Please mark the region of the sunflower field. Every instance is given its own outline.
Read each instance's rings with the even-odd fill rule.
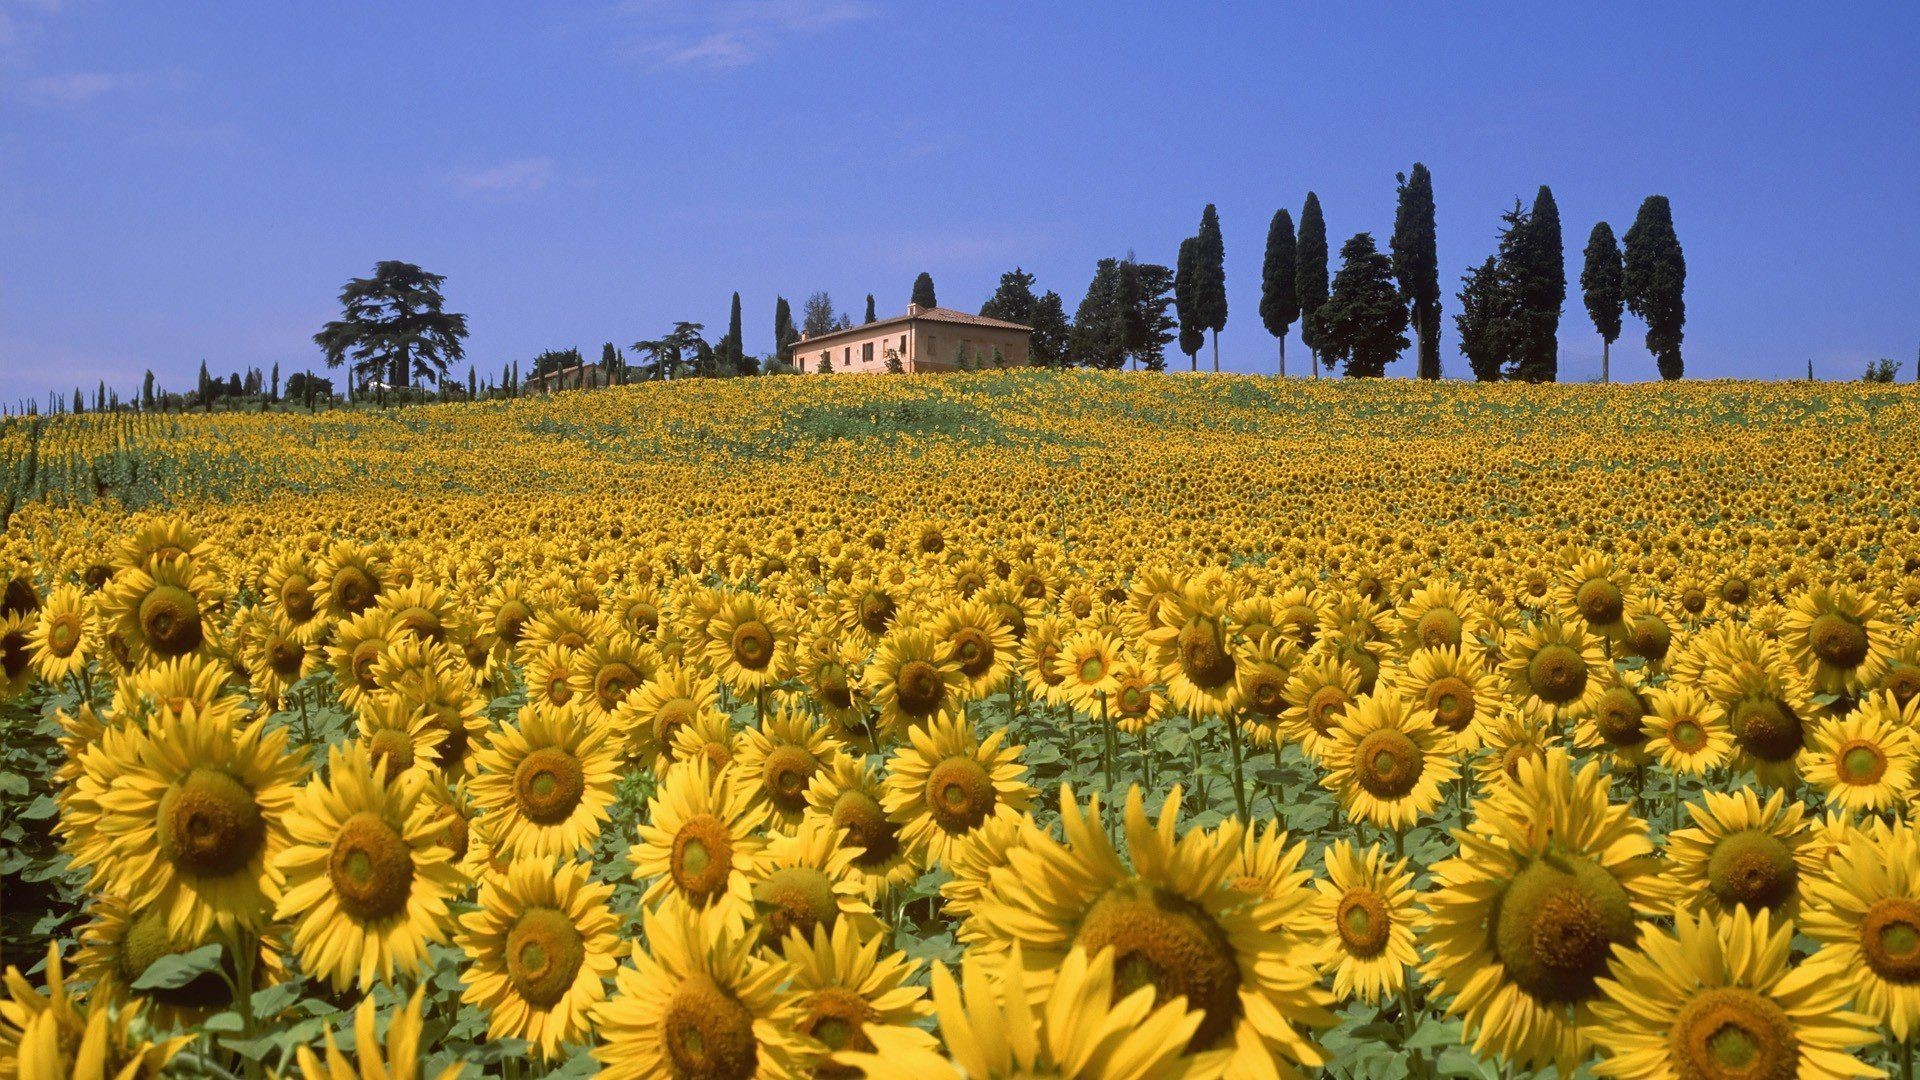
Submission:
[[[393,411],[24,417],[0,425],[0,950],[0,1077],[670,1077],[676,1080],[1273,1077],[1912,1077],[1920,1022],[1920,395],[1892,386],[1726,383],[1577,387],[1025,372],[922,377],[707,380]]]

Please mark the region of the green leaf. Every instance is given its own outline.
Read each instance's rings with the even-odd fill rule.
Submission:
[[[1448,1020],[1428,1019],[1419,1026],[1411,1037],[1403,1044],[1406,1050],[1454,1047],[1462,1042],[1462,1026],[1459,1020]]]
[[[153,961],[130,986],[136,990],[163,989],[178,989],[207,973],[218,970],[222,949],[218,943],[203,946],[186,953],[170,954]]]
[[[302,989],[301,983],[297,981],[290,981],[271,986],[254,992],[251,997],[251,1007],[257,1017],[268,1018],[276,1016],[285,1010],[299,999]]]

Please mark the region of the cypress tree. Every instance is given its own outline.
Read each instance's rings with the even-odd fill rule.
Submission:
[[[1557,380],[1557,331],[1566,292],[1563,238],[1557,207],[1549,187],[1542,184],[1528,215],[1519,249],[1519,259],[1513,276],[1519,308],[1525,325],[1525,342],[1517,359],[1514,377],[1531,382],[1551,382]]]
[[[1602,383],[1610,382],[1610,346],[1621,334],[1624,303],[1623,266],[1621,250],[1609,224],[1602,220],[1593,227],[1583,255],[1583,267],[1580,280],[1585,305],[1596,330],[1603,339]]]
[[[1394,280],[1392,258],[1378,251],[1372,234],[1363,232],[1349,239],[1341,249],[1342,264],[1333,281],[1329,299],[1315,311],[1316,336],[1328,364],[1344,360],[1347,377],[1379,377],[1410,343],[1404,333],[1408,319],[1407,307]]]
[[[785,297],[777,297],[776,304],[774,335],[777,357],[783,362],[789,364],[793,362],[792,346],[799,336],[795,328],[789,303]]]
[[[864,323],[870,324],[876,321],[875,301],[873,294],[866,294],[866,305],[864,319]]]
[[[272,376],[271,397],[277,401],[280,396],[280,372],[279,363],[275,361],[272,371]]]
[[[1204,209],[1194,249],[1195,270],[1194,293],[1195,313],[1200,326],[1212,332],[1213,371],[1219,372],[1218,333],[1227,325],[1228,305],[1224,280],[1224,243],[1216,207],[1209,202]]]
[[[1646,198],[1626,235],[1623,278],[1626,308],[1647,323],[1646,347],[1656,358],[1663,379],[1680,379],[1684,372],[1681,350],[1685,321],[1684,288],[1686,272],[1683,253],[1672,223],[1670,206],[1667,197],[1657,195]]]
[[[1434,199],[1430,171],[1421,163],[1415,162],[1410,175],[1398,174],[1398,198],[1394,231],[1391,240],[1393,270],[1407,305],[1417,347],[1417,375],[1423,379],[1440,379],[1442,372],[1439,350],[1441,314]]]
[[[728,327],[724,345],[724,361],[731,370],[729,374],[749,374],[743,342],[742,308],[740,295],[736,290],[732,295]]]
[[[1179,331],[1179,348],[1190,357],[1190,369],[1197,372],[1197,353],[1205,345],[1205,333],[1198,319],[1195,300],[1196,255],[1197,238],[1189,237],[1181,241],[1176,262],[1175,287],[1175,308]]]
[[[1296,291],[1303,343],[1309,347],[1315,377],[1319,376],[1318,352],[1314,315],[1329,296],[1328,251],[1324,218],[1317,194],[1310,191],[1306,197],[1298,228],[1296,247]]]
[[[929,273],[923,271],[915,279],[912,290],[911,303],[919,306],[923,309],[938,307],[934,285]]]
[[[154,389],[154,377],[151,369],[146,369],[143,380],[141,398],[141,410],[151,410],[155,404]]]
[[[1277,340],[1279,354],[1278,375],[1285,377],[1285,341],[1290,327],[1299,315],[1296,277],[1297,273],[1294,228],[1289,211],[1283,208],[1276,212],[1270,224],[1263,263],[1262,296],[1259,312],[1264,326]]]

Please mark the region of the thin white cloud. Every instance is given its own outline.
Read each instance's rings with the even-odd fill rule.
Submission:
[[[817,34],[834,27],[877,17],[878,11],[862,0],[630,0],[618,9],[633,31],[629,49],[659,67],[725,69],[743,67],[765,58],[795,38]]]
[[[22,84],[21,94],[35,104],[70,107],[84,105],[111,93],[146,85],[152,77],[134,73],[87,72],[70,72],[31,77]]]
[[[457,170],[449,175],[448,182],[456,192],[469,196],[501,198],[533,194],[549,186],[556,178],[556,165],[549,157],[528,157],[472,169]]]

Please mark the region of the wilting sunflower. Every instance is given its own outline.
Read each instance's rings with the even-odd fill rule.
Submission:
[[[231,953],[222,953],[222,971],[204,971],[181,986],[133,989],[133,985],[158,959],[219,942],[217,933],[195,938],[172,937],[166,932],[164,913],[152,909],[136,912],[112,894],[102,894],[91,903],[89,921],[80,931],[80,950],[75,962],[77,980],[89,986],[88,998],[96,1004],[131,1003],[144,1005],[146,1017],[162,1028],[197,1025],[232,1005],[232,982],[239,978]],[[284,980],[287,972],[268,936],[255,941],[254,991]]]
[[[1675,830],[1667,839],[1667,866],[1662,885],[1686,908],[1716,914],[1739,908],[1772,912],[1784,925],[1796,918],[1807,886],[1822,873],[1822,849],[1800,800],[1788,800],[1783,789],[1775,789],[1763,803],[1750,788],[1731,792],[1705,791],[1702,804],[1687,804],[1694,827]]]
[[[93,603],[80,585],[65,585],[54,588],[48,595],[28,638],[31,648],[33,671],[45,682],[57,684],[84,671],[99,647],[98,630],[93,614]]]
[[[778,951],[790,929],[810,938],[815,927],[828,928],[849,924],[863,937],[879,933],[882,928],[865,897],[864,881],[851,870],[858,850],[845,846],[845,833],[823,818],[811,816],[794,834],[773,836],[751,886],[763,944]]]
[[[719,713],[718,679],[677,663],[668,663],[660,666],[638,692],[631,694],[615,711],[614,724],[625,736],[625,757],[659,772],[664,771],[671,758],[671,749],[676,732],[702,716]]]
[[[1283,741],[1282,717],[1288,708],[1286,686],[1301,658],[1299,647],[1277,632],[1243,640],[1236,662],[1246,725],[1256,745],[1273,746]],[[1123,668],[1115,671],[1116,683],[1120,683]],[[1123,684],[1137,686],[1137,680]]]
[[[100,596],[101,615],[126,649],[134,667],[183,656],[203,654],[215,646],[212,616],[225,598],[215,575],[177,556],[155,562],[150,569],[138,567],[123,570]]]
[[[651,649],[629,634],[617,633],[573,652],[568,668],[568,686],[573,696],[601,715],[612,715],[625,700],[649,681],[658,666],[658,659]]]
[[[274,918],[292,923],[292,944],[307,972],[327,978],[337,992],[355,984],[363,992],[397,974],[416,975],[426,963],[428,943],[444,942],[452,919],[448,904],[464,889],[464,878],[447,850],[436,843],[445,827],[434,804],[422,796],[429,779],[417,771],[389,782],[384,765],[376,768],[363,746],[352,743],[330,749],[327,782],[312,781],[302,787],[287,821],[290,843],[273,862],[286,881]]]
[[[740,927],[701,918],[676,902],[644,912],[643,939],[632,946],[633,965],[618,968],[615,995],[592,1009],[593,1028],[603,1040],[591,1051],[609,1080],[656,1080],[660,1077],[741,1080],[787,1080],[801,1076],[822,1054],[821,1045],[793,1030],[802,1017],[799,993],[787,988],[791,965],[756,955],[754,938]]]
[[[1440,645],[1422,648],[1410,655],[1405,668],[1394,675],[1392,689],[1412,706],[1433,712],[1435,724],[1452,735],[1457,749],[1464,751],[1476,750],[1484,742],[1484,729],[1498,713],[1503,700],[1499,676],[1488,667],[1481,651]]]
[[[821,715],[834,724],[836,734],[845,741],[867,748],[866,698],[861,682],[864,655],[839,639],[836,631],[827,631],[823,623],[804,643],[798,663],[798,680]]]
[[[809,814],[823,817],[843,832],[843,844],[856,852],[852,868],[862,881],[868,898],[876,901],[890,889],[914,879],[922,868],[902,841],[900,826],[890,820],[881,802],[886,791],[874,765],[855,754],[839,754],[830,767],[815,774],[808,787]]]
[[[970,700],[985,697],[1000,689],[1009,675],[1016,647],[1013,631],[991,606],[981,599],[964,599],[943,609],[928,625],[928,629],[940,640],[950,646],[952,659],[959,665],[962,678],[961,694]]]
[[[0,1075],[27,1080],[133,1080],[159,1076],[173,1058],[195,1038],[184,1034],[157,1042],[148,1041],[142,1008],[138,1003],[117,1008],[104,996],[81,998],[69,989],[58,944],[49,942],[45,967],[46,993],[35,990],[18,967],[9,965],[4,976],[5,997],[0,999]]]
[[[1335,793],[1348,818],[1395,830],[1408,829],[1443,800],[1443,785],[1460,775],[1451,735],[1435,725],[1432,711],[1412,706],[1395,694],[1384,692],[1365,695],[1341,716],[1339,726],[1319,748],[1326,770],[1321,782]]]
[[[1810,977],[1828,980],[1851,989],[1855,1006],[1889,1028],[1896,1041],[1906,1041],[1920,1031],[1920,835],[1910,823],[1888,827],[1877,824],[1852,835],[1829,861],[1830,875],[1810,883],[1800,930],[1822,946],[1804,966]]]
[[[1343,716],[1361,694],[1359,672],[1345,660],[1321,652],[1310,655],[1295,668],[1285,688],[1289,707],[1281,717],[1287,739],[1299,745],[1309,761],[1318,761]]]
[[[1781,637],[1803,669],[1809,671],[1816,690],[1829,693],[1852,693],[1874,683],[1884,671],[1892,653],[1894,626],[1880,613],[1876,600],[1846,587],[1816,587],[1793,597],[1781,627]]]
[[[797,928],[784,939],[784,956],[793,971],[791,989],[799,997],[799,1015],[794,1022],[795,1031],[819,1044],[828,1052],[870,1053],[877,1049],[868,1029],[880,1028],[888,1032],[880,1039],[930,1052],[939,1045],[934,1038],[914,1025],[932,1012],[925,988],[908,983],[917,966],[904,952],[881,953],[887,935],[860,936],[848,922],[840,922],[830,932],[821,925],[804,936]],[[828,1078],[854,1078],[863,1074],[855,1068],[826,1060],[817,1066],[813,1075]]]
[[[1314,882],[1318,893],[1313,909],[1314,920],[1326,944],[1321,966],[1333,970],[1335,996],[1342,1000],[1357,999],[1378,1005],[1397,993],[1406,985],[1407,968],[1419,962],[1414,935],[1422,923],[1413,886],[1414,874],[1408,859],[1392,860],[1378,845],[1357,850],[1349,841],[1339,840],[1327,848],[1325,855],[1327,877]]]
[[[349,540],[341,540],[333,543],[314,568],[322,611],[334,620],[350,618],[372,608],[387,585],[392,572],[388,561],[378,552]]]
[[[945,966],[936,964],[932,974],[933,998],[948,1059],[928,1049],[917,1037],[891,1028],[872,1029],[877,1054],[841,1053],[834,1061],[862,1070],[870,1080],[1009,1080],[1039,1077],[1107,1077],[1131,1080],[1195,1080],[1207,1076],[1272,1074],[1272,1062],[1256,1072],[1235,1073],[1231,1051],[1189,1055],[1184,1050],[1205,1018],[1178,1000],[1157,1004],[1152,986],[1130,987],[1110,948],[1091,957],[1081,948],[1066,954],[1044,1000],[1037,1001],[1030,966],[1017,946],[1004,956],[967,954],[958,982]]]
[[[418,1080],[421,1076],[420,1046],[425,985],[416,988],[405,1007],[391,1014],[384,1042],[379,1039],[376,1002],[371,996],[364,998],[355,1012],[355,1053],[351,1057],[340,1050],[331,1030],[325,1032],[325,1059],[315,1054],[311,1048],[302,1044],[296,1052],[302,1080],[348,1080],[358,1077],[368,1080]],[[433,1080],[459,1080],[466,1063],[457,1060],[435,1072]]]
[[[993,816],[1020,816],[1031,802],[1033,790],[1022,778],[1028,769],[1018,761],[1024,747],[1003,745],[1006,729],[998,729],[980,740],[972,722],[962,717],[954,717],[907,729],[908,742],[889,759],[883,806],[899,830],[899,839],[925,866],[943,862],[954,844]]]
[[[1513,697],[1540,701],[1551,708],[1556,718],[1581,715],[1590,710],[1607,687],[1606,670],[1608,666],[1597,639],[1583,629],[1581,623],[1544,619],[1508,635],[1505,651],[1508,658],[1503,665]]]
[[[788,615],[759,593],[736,593],[727,597],[707,627],[711,641],[706,655],[714,671],[736,694],[749,699],[769,684],[781,682],[791,674],[796,635]]]
[[[1434,882],[1424,898],[1432,917],[1423,941],[1430,953],[1421,970],[1449,1000],[1446,1012],[1462,1017],[1474,1054],[1498,1052],[1516,1064],[1535,1069],[1554,1063],[1567,1075],[1584,1054],[1583,1032],[1591,1032],[1591,1006],[1613,945],[1632,946],[1642,917],[1655,915],[1658,868],[1644,822],[1608,799],[1609,783],[1597,762],[1576,771],[1566,751],[1555,748],[1542,761],[1522,760],[1512,783],[1476,801],[1466,829],[1455,831],[1461,853],[1433,867]]]
[[[1121,653],[1120,641],[1105,632],[1092,629],[1083,629],[1068,636],[1062,643],[1054,662],[1060,681],[1060,690],[1065,699],[1091,714],[1097,713],[1104,698],[1117,688],[1116,670]]]
[[[489,875],[482,881],[476,910],[462,916],[457,941],[469,958],[462,1001],[487,1013],[489,1039],[522,1038],[532,1044],[544,1059],[554,1059],[562,1042],[585,1041],[590,1031],[589,1013],[605,996],[603,982],[617,968],[622,944],[617,932],[618,917],[611,904],[613,885],[590,880],[591,864],[564,859],[530,858],[515,861],[504,873]]]
[[[1920,703],[1911,703],[1903,710],[1890,692],[1881,691],[1865,697],[1849,715],[1822,720],[1814,729],[1810,746],[1802,758],[1802,776],[1809,784],[1825,793],[1828,805],[1852,813],[1886,811],[1902,806],[1913,796],[1915,771],[1920,762],[1920,749],[1915,746],[1915,729],[1920,726]]]
[[[1650,926],[1635,949],[1617,946],[1608,977],[1597,981],[1604,999],[1591,1006],[1597,1028],[1591,1040],[1605,1055],[1593,1068],[1598,1075],[1625,1077],[1738,1077],[1822,1080],[1875,1075],[1853,1053],[1874,1041],[1870,1018],[1847,1010],[1849,989],[1843,980],[1820,978],[1816,972],[1788,967],[1793,925],[1763,911],[1756,914],[1741,910],[1723,914],[1677,915],[1675,934]]]
[[[340,699],[349,708],[356,708],[363,696],[379,690],[381,685],[375,676],[375,666],[385,650],[392,633],[392,619],[389,613],[376,608],[338,622],[326,652]]]
[[[1650,760],[1650,748],[1646,720],[1651,708],[1643,677],[1636,671],[1615,671],[1608,668],[1601,670],[1607,684],[1588,710],[1577,718],[1573,727],[1573,744],[1580,749],[1599,749],[1616,768],[1637,770]]]
[[[34,664],[33,636],[40,616],[35,612],[0,615],[0,702],[23,694],[33,682],[36,672]]]
[[[1144,638],[1174,706],[1194,718],[1232,715],[1242,704],[1231,632],[1226,619],[1227,597],[1211,593],[1198,583],[1189,584],[1177,598],[1163,599],[1156,614],[1156,625]]]
[[[957,709],[962,702],[961,690],[964,680],[949,646],[928,630],[902,626],[881,638],[862,676],[864,689],[879,712],[881,727],[891,738],[905,738],[905,730],[926,724]]]
[[[695,758],[670,767],[650,804],[646,822],[638,827],[639,842],[628,851],[636,880],[651,880],[644,899],[649,905],[668,895],[680,897],[697,914],[710,915],[723,922],[743,926],[753,914],[752,885],[764,861],[766,840],[762,832],[769,810],[754,798],[753,788],[737,781],[729,769],[715,770],[705,758]]]
[[[282,892],[278,873],[270,867],[288,842],[286,817],[306,768],[304,755],[290,752],[287,728],[269,729],[264,718],[238,729],[219,716],[200,714],[190,706],[181,716],[165,716],[124,744],[102,743],[82,757],[83,772],[111,771],[110,787],[99,798],[100,815],[86,835],[74,835],[68,842],[75,864],[90,869],[94,886],[109,889],[137,908],[164,911],[168,933],[185,939],[203,936],[212,928],[256,927],[266,921]]]
[[[1177,832],[1176,815],[1181,793],[1177,785],[1166,799],[1157,823],[1149,821],[1138,785],[1130,789],[1124,819],[1130,860],[1123,860],[1106,834],[1096,797],[1083,806],[1062,786],[1061,817],[1066,843],[1031,828],[1005,871],[994,874],[975,914],[991,937],[1022,950],[1031,1000],[1059,1000],[1063,990],[1051,981],[1074,950],[1112,951],[1122,993],[1151,988],[1161,1005],[1181,999],[1202,1017],[1184,1046],[1193,1053],[1234,1048],[1274,1065],[1275,1055],[1290,1068],[1322,1065],[1325,1053],[1303,1031],[1332,1024],[1328,994],[1319,988],[1312,949],[1302,940],[1311,896],[1304,888],[1283,900],[1227,887],[1238,867],[1241,826],[1231,819],[1216,831]]]
[[[1733,754],[1733,741],[1724,709],[1708,695],[1689,685],[1670,683],[1647,692],[1652,710],[1645,718],[1649,749],[1661,766],[1671,771],[1697,776],[1726,763]]]
[[[798,826],[807,809],[807,791],[814,774],[830,766],[841,751],[840,744],[829,736],[824,725],[794,706],[783,706],[762,719],[758,727],[745,728],[737,737],[734,758],[736,773],[750,782],[758,781],[757,795],[767,801],[772,811],[772,827],[787,832]]]
[[[609,816],[619,778],[612,723],[581,707],[559,708],[531,703],[521,708],[515,722],[495,729],[486,745],[474,755],[475,771],[469,788],[473,797],[486,811],[504,815],[499,836],[518,857],[572,856],[592,846]]]

